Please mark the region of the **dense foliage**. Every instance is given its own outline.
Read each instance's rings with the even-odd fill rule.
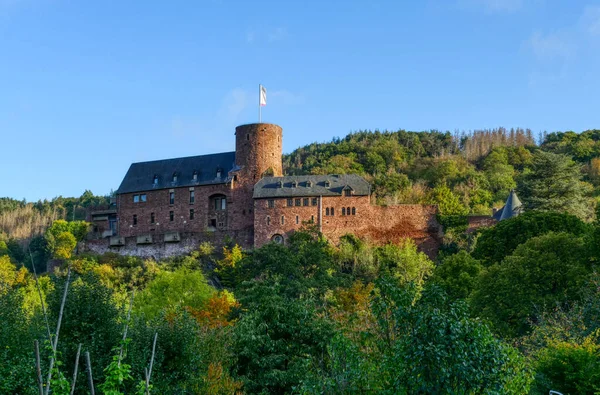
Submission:
[[[600,224],[593,221],[594,189],[600,185],[600,131],[549,134],[536,146],[530,131],[497,129],[465,135],[435,132],[359,132],[326,144],[314,144],[297,150],[284,158],[288,174],[359,172],[372,182],[378,204],[435,202],[445,228],[444,245],[438,257],[427,257],[411,239],[397,244],[375,245],[349,234],[333,246],[311,225],[294,234],[282,245],[272,243],[247,252],[230,242],[222,249],[205,242],[189,255],[158,261],[108,253],[101,256],[80,253],[78,244],[90,229],[77,207],[108,203],[86,192],[82,198],[33,204],[3,198],[0,202],[0,312],[0,393],[37,393],[34,340],[39,340],[44,383],[52,363],[52,394],[69,394],[79,344],[82,350],[74,393],[89,393],[83,354],[89,351],[97,394],[143,394],[146,389],[146,371],[152,366],[149,393],[204,394],[280,393],[299,394],[422,394],[547,394],[550,389],[567,394],[592,394],[600,391],[600,278],[596,265],[600,257]],[[491,207],[500,207],[512,188],[516,188],[527,212],[486,229],[466,234],[467,214],[491,214]],[[17,227],[24,217],[37,224],[35,230]],[[55,352],[48,338],[55,339],[59,321],[60,329]],[[55,266],[47,273],[48,260]]]

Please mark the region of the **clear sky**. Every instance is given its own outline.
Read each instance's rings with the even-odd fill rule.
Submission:
[[[385,1],[319,0],[231,1],[225,0],[151,1],[0,0],[0,196],[31,200],[81,195],[86,188],[99,195],[117,189],[131,162],[234,150],[234,126],[258,121],[258,83],[268,88],[268,104],[263,110],[263,121],[280,124],[284,129],[284,152],[315,141],[323,142],[359,129],[467,130],[500,126],[532,128],[533,132],[600,128],[600,0],[455,0]]]

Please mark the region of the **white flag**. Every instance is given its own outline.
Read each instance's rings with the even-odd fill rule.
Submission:
[[[260,97],[259,102],[260,106],[264,106],[267,104],[267,100],[266,98],[267,92],[265,87],[261,85],[260,86]]]

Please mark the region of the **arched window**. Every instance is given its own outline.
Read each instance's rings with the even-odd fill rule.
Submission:
[[[346,209],[347,215],[350,215],[351,210],[350,207],[347,207]]]
[[[354,207],[352,207],[352,215],[356,215],[356,208]]]
[[[334,209],[332,206],[330,212],[332,217],[333,215],[334,217]]]
[[[343,206],[342,211],[342,216],[346,215],[346,210]]]
[[[276,234],[272,236],[271,241],[278,244],[283,244],[284,240],[283,236],[280,234]]]
[[[325,215],[328,216],[330,215],[330,211],[328,207],[327,207],[325,211]]]

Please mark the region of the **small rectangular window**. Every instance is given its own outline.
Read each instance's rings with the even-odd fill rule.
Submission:
[[[334,217],[334,209],[332,206],[330,212],[332,217],[333,215]]]
[[[169,214],[169,219],[171,222],[174,221],[174,211],[170,211]]]
[[[133,201],[134,203],[138,203],[140,198],[140,196],[138,195],[133,195]]]
[[[195,215],[194,209],[190,209],[189,214],[189,219],[192,220],[194,219],[194,215]]]
[[[316,198],[312,198],[312,206],[316,206],[318,203],[318,199]]]
[[[283,216],[281,216],[281,224],[284,225],[285,223],[285,217]]]
[[[189,200],[190,204],[196,203],[195,202],[195,190],[194,192],[193,190],[189,192]]]
[[[155,213],[151,213],[151,223],[154,224],[155,222]]]
[[[348,188],[349,189],[345,189],[344,193],[346,197],[348,197],[352,195],[352,190]]]
[[[346,210],[343,206],[342,209],[342,216],[346,215]]]
[[[287,206],[289,207],[293,206],[293,199],[287,199]]]
[[[330,214],[330,209],[328,208],[326,208],[325,213],[326,216],[329,216]]]
[[[170,192],[169,195],[169,204],[174,204],[175,197],[175,193],[174,192]]]
[[[222,198],[221,201],[221,210],[225,210],[226,208],[226,198]]]
[[[274,208],[274,201],[273,199],[269,199],[268,202],[268,208]]]
[[[299,216],[296,216],[296,224],[299,224]]]
[[[141,202],[146,202],[146,194],[141,194],[140,197]]]
[[[309,198],[304,198],[303,201],[303,206],[309,206]]]
[[[267,225],[270,225],[271,220],[269,216],[268,217],[267,215],[266,220]]]
[[[133,215],[133,225],[136,226],[137,224],[137,215]]]
[[[314,223],[314,215],[312,215],[311,218],[311,223]]]
[[[352,215],[356,215],[356,208],[354,207],[352,207]]]
[[[301,199],[297,198],[296,200],[295,198],[295,206],[301,206]]]

